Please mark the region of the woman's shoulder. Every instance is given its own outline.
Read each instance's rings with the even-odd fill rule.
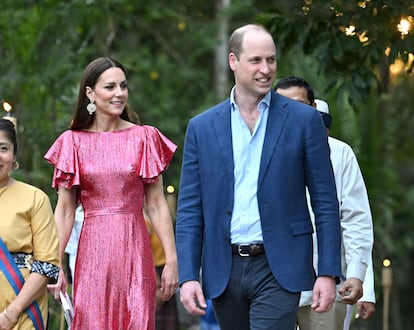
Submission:
[[[70,130],[66,130],[61,133],[55,140],[49,149],[46,153],[44,157],[48,160],[49,160],[59,154],[64,150],[71,150],[73,147],[73,142],[74,140],[73,135],[75,131]]]
[[[19,181],[16,180],[12,186],[13,190],[17,193],[31,195],[37,196],[40,198],[48,198],[47,194],[41,189],[31,184],[25,182]]]
[[[128,133],[133,132],[128,136],[132,136],[135,139],[141,143],[148,144],[153,144],[157,145],[161,143],[162,144],[171,145],[171,148],[175,150],[175,146],[173,142],[158,128],[154,126],[148,125],[135,125],[135,124],[129,128],[124,129],[123,131]]]
[[[133,131],[139,134],[144,134],[142,135],[148,136],[157,135],[161,133],[159,129],[157,127],[149,125],[135,125],[130,128],[133,130]]]
[[[77,132],[77,131],[72,130],[68,129],[60,133],[55,140],[55,142],[70,141],[74,140],[73,139],[73,134]]]

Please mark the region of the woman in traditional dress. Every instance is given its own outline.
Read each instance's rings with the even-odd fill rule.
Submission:
[[[0,119],[0,258],[0,330],[17,329],[21,330],[34,329],[46,329],[48,319],[47,284],[52,281],[56,281],[59,273],[58,246],[58,237],[51,204],[46,194],[38,188],[14,179],[10,175],[11,171],[18,168],[16,157],[18,148],[15,127],[11,121],[4,119]]]
[[[172,223],[163,188],[162,174],[167,168],[177,147],[155,127],[133,124],[127,103],[128,91],[125,68],[115,59],[102,57],[94,60],[85,68],[80,85],[76,110],[69,129],[61,134],[44,157],[55,167],[52,186],[58,189],[58,199],[55,214],[61,246],[60,251],[62,257],[74,223],[75,205],[80,202],[84,209],[84,221],[79,241],[74,278],[74,317],[72,329],[90,330],[103,329],[123,330],[154,329],[156,281],[150,242],[143,214],[143,202],[145,197],[146,209],[166,254],[166,263],[161,281],[163,299],[168,300],[174,295],[177,287],[177,261]],[[49,287],[56,299],[66,287],[65,275],[61,270],[57,285]]]

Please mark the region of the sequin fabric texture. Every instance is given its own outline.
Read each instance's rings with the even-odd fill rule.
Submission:
[[[154,127],[148,126],[135,126],[123,130],[110,132],[65,131],[50,148],[45,157],[55,168],[52,186],[77,187],[77,197],[84,207],[84,222],[80,237],[75,269],[74,288],[74,305],[75,311],[72,329],[92,330],[101,329],[122,329],[141,330],[154,329],[155,305],[155,276],[149,236],[142,211],[145,184],[155,182],[157,176],[167,168],[175,150],[176,146]]]

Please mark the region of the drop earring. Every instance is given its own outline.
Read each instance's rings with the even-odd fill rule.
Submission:
[[[14,160],[12,164],[12,169],[15,170],[19,169],[19,162],[16,160]]]
[[[90,100],[90,102],[87,106],[87,110],[89,113],[89,115],[92,115],[96,110],[96,104],[95,106],[94,101]]]

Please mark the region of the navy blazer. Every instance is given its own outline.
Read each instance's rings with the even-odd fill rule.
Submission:
[[[315,213],[319,247],[319,275],[340,276],[340,230],[338,205],[334,177],[329,155],[329,149],[326,130],[318,112],[308,106],[272,92],[266,131],[260,165],[257,194],[265,251],[272,272],[282,287],[291,292],[311,290],[315,279],[315,272],[312,265],[312,234],[313,230],[306,199],[305,186],[309,189],[313,209]],[[199,280],[200,268],[202,266],[202,283],[206,298],[215,298],[223,292],[229,280],[232,264],[232,254],[230,238],[230,224],[234,201],[234,168],[231,129],[230,100],[223,102],[196,116],[190,120],[186,131],[177,210],[176,237],[180,283],[191,280]]]

